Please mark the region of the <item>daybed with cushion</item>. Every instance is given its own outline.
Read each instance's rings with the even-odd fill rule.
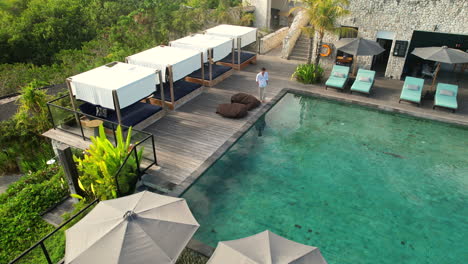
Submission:
[[[349,76],[349,72],[350,68],[346,66],[334,65],[332,71],[328,80],[326,81],[325,86],[326,89],[330,87],[335,89],[344,90],[346,82],[347,82]]]
[[[226,73],[230,73],[228,77],[227,75],[225,78],[229,77],[232,73],[232,68],[227,66],[218,65],[214,64],[210,66],[212,67],[211,78],[210,77],[210,72],[209,68],[210,68],[209,64],[204,64],[204,78],[203,76],[204,83],[211,82],[212,84],[214,79],[218,81],[218,83],[223,80],[225,79],[218,79],[223,77]],[[187,76],[184,80],[195,83],[202,84],[202,71],[200,68],[199,70],[195,71]]]
[[[125,58],[128,63],[148,67],[154,69],[159,70],[163,73],[164,93],[165,98],[164,103],[170,109],[175,109],[202,93],[203,90],[200,84],[183,81],[185,77],[195,71],[201,69],[203,58],[203,53],[195,50],[164,46],[158,46],[153,48]],[[151,104],[163,106],[160,87],[158,85],[158,89],[149,100]]]
[[[151,124],[158,119],[163,115],[164,112],[160,106],[158,106],[140,102],[138,102],[131,105],[121,109],[121,124],[129,127],[131,126],[137,129],[143,128]],[[99,106],[89,103],[85,102],[79,106],[79,109],[85,114],[103,119],[111,122],[118,123],[116,111]],[[110,128],[108,123],[104,123],[104,126]],[[155,115],[159,113],[161,116]]]
[[[457,102],[458,86],[456,85],[442,83],[438,83],[435,96],[435,102],[433,108],[440,107],[450,109],[454,112],[457,110],[458,106]]]
[[[364,93],[368,95],[370,94],[370,91],[373,86],[375,79],[375,71],[360,69],[359,69],[355,80],[350,90],[351,93],[354,92]]]
[[[257,59],[257,55],[254,53],[241,51],[240,56],[239,55],[237,51],[235,51],[234,54],[234,64],[231,62],[233,61],[232,57],[232,53],[231,53],[227,56],[221,60],[216,63],[219,65],[229,66],[236,70],[241,70],[250,64],[256,64]],[[239,60],[240,58],[240,62],[239,64]]]
[[[424,79],[407,76],[404,83],[400,97],[399,104],[401,101],[405,101],[415,103],[419,106],[421,105],[421,98],[422,92],[424,85]]]

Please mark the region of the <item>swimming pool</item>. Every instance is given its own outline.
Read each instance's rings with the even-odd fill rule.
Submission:
[[[201,226],[194,238],[215,247],[218,241],[242,238],[268,229],[293,241],[319,247],[329,263],[468,263],[468,163],[468,129],[432,121],[383,112],[359,106],[328,100],[287,93],[272,109],[251,128],[183,194]]]

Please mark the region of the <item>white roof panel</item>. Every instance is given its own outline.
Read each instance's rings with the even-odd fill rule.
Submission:
[[[159,70],[162,72],[164,83],[166,75],[165,71],[167,66],[172,66],[173,74],[173,81],[176,81],[201,68],[201,63],[200,52],[192,49],[185,49],[167,46],[158,46],[127,57],[127,63],[137,65]]]
[[[236,47],[237,49],[237,38],[241,38],[241,47],[244,47],[250,44],[255,42],[257,38],[257,28],[241,26],[223,24],[206,30],[206,34],[227,37],[234,38]]]
[[[202,34],[193,35],[178,39],[170,42],[171,47],[176,47],[196,50],[204,53],[204,62],[207,62],[207,53],[208,49],[213,49],[213,60],[217,61],[222,59],[232,52],[232,38],[217,36]]]
[[[124,108],[155,92],[156,86],[159,82],[154,69],[118,62],[114,66],[108,66],[105,65],[71,77],[71,83],[72,91],[76,97],[78,99],[110,109],[114,109],[112,91],[116,90],[119,100],[120,108]]]

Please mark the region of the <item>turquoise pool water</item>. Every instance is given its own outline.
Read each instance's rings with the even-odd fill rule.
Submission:
[[[385,113],[358,106],[309,97],[287,94],[265,115],[262,137],[257,134],[263,123],[262,118],[183,195],[201,226],[194,238],[215,247],[218,241],[237,239],[269,229],[278,234],[301,243],[319,247],[329,263],[390,263],[468,263],[468,129],[401,115]]]

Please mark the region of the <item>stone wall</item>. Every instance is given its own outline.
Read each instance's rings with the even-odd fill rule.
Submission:
[[[283,41],[283,45],[282,50],[281,57],[287,59],[291,53],[295,45],[297,40],[300,36],[302,32],[302,28],[308,24],[310,20],[308,14],[304,11],[299,11],[295,16],[293,21],[290,27],[288,32]]]
[[[426,31],[443,33],[464,34],[468,34],[468,0],[354,0],[350,2],[350,9],[352,14],[340,21],[341,25],[346,26],[359,27],[358,34],[362,37],[375,40],[379,31],[388,31],[396,33],[394,40],[403,40],[411,41],[413,31]],[[391,54],[390,55],[385,76],[390,78],[399,79],[401,76],[406,57],[396,57]],[[333,49],[333,54],[326,58],[321,57],[321,64],[326,68],[331,68],[334,62],[337,50]],[[372,56],[358,58],[358,66],[368,69],[371,67],[372,60]],[[324,43],[331,44],[338,40],[338,36],[327,34],[324,39]],[[391,50],[392,52],[396,41],[393,41]]]
[[[272,33],[271,33],[260,39],[260,54],[264,54],[282,44],[283,40],[287,34],[289,29],[288,27],[284,27],[280,29]]]

